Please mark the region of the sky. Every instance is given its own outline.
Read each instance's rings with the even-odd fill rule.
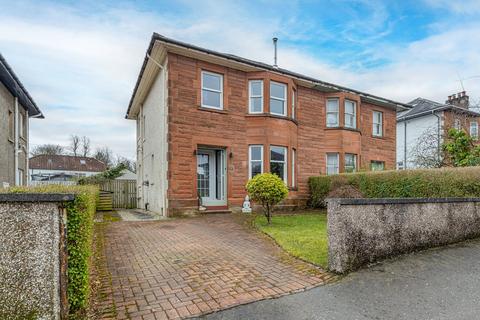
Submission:
[[[444,103],[447,96],[462,91],[462,84],[473,101],[480,101],[480,0],[428,0],[380,1],[370,0],[294,1],[236,1],[232,0],[172,1],[84,1],[0,0],[0,50],[41,109],[46,119],[31,119],[31,146],[47,143],[67,145],[71,134],[90,136],[94,148],[108,146],[115,154],[135,159],[135,121],[125,120],[126,110],[152,34],[156,32],[172,38],[214,50],[230,53],[271,64],[273,60],[272,36],[279,37],[278,66],[323,80],[403,102],[408,102],[419,96]]]

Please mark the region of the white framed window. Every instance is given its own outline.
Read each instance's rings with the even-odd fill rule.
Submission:
[[[385,162],[381,161],[377,161],[373,160],[375,161],[371,161],[371,166],[370,164],[371,170],[372,171],[381,171],[385,170]]]
[[[278,146],[270,146],[270,172],[279,176],[287,184],[287,148]]]
[[[270,113],[276,115],[287,116],[286,99],[287,90],[287,86],[284,84],[271,81],[270,84]]]
[[[373,132],[372,131],[373,136],[375,136],[379,137],[383,136],[383,113],[378,111],[373,111],[373,124],[372,128]]]
[[[326,108],[326,115],[327,127],[338,127],[339,125],[339,99],[337,98],[329,98],[331,99],[327,99]]]
[[[348,100],[345,100],[345,127],[355,129],[356,127],[356,102]]]
[[[291,185],[292,187],[296,187],[296,167],[295,169],[296,161],[296,149],[292,149],[291,168],[291,178],[292,180]]]
[[[357,156],[354,154],[345,153],[345,172],[349,173],[354,172],[356,171],[357,167]]]
[[[457,130],[461,130],[461,123],[460,119],[456,118],[454,121],[454,128]]]
[[[19,113],[19,124],[18,122],[19,128],[19,136],[23,138],[25,137],[25,119],[23,113]]]
[[[470,136],[475,139],[478,139],[478,122],[474,121],[471,121],[470,124]]]
[[[326,171],[327,175],[339,174],[339,154],[337,153],[327,153],[326,158]]]
[[[201,106],[203,107],[216,109],[223,110],[223,75],[205,71],[201,71],[201,85],[202,89],[201,96]]]
[[[292,90],[292,102],[291,102],[292,104],[291,109],[292,107],[291,114],[292,119],[294,119],[296,118],[296,90]]]
[[[249,83],[249,113],[253,114],[262,113],[263,113],[263,80],[250,80]]]
[[[263,173],[263,145],[250,145],[249,148],[249,179],[253,178],[255,175]]]

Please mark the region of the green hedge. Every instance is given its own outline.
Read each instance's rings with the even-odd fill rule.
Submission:
[[[313,207],[323,207],[325,198],[332,192],[343,186],[350,186],[356,189],[366,198],[410,198],[415,197],[424,198],[447,197],[480,197],[480,167],[469,167],[465,168],[449,168],[395,171],[370,172],[313,177],[309,178],[310,198],[310,205]]]
[[[90,291],[89,275],[92,250],[93,231],[94,217],[96,209],[96,203],[99,192],[98,188],[94,186],[68,186],[49,185],[38,187],[12,187],[2,192],[23,193],[62,193],[75,194],[75,200],[72,202],[66,202],[65,205],[67,213],[67,241],[68,263],[68,285],[67,290],[70,313],[74,313],[86,307],[88,302]]]

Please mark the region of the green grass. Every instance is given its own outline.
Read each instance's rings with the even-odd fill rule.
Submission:
[[[285,250],[289,253],[294,256],[327,269],[328,261],[327,222],[327,217],[325,213],[307,213],[288,215],[273,215],[271,225],[267,225],[266,217],[262,216],[257,216],[254,223],[257,228],[270,236]]]

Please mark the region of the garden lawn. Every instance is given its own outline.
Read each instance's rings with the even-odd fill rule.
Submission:
[[[272,217],[271,225],[267,225],[266,217],[262,216],[257,216],[254,223],[257,228],[270,236],[285,250],[289,253],[294,256],[327,269],[328,261],[327,219],[326,213],[311,213],[305,212],[305,213],[289,215],[277,215]]]

